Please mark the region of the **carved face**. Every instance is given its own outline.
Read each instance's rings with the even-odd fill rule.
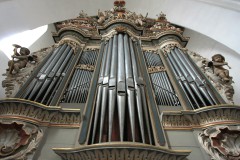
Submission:
[[[216,56],[214,56],[213,59],[214,62],[224,62],[224,58],[223,60],[222,56],[218,55]]]

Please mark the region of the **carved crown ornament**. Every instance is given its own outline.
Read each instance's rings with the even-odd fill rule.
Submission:
[[[159,160],[163,159],[170,160],[182,160],[186,158],[190,153],[192,151],[186,150],[178,151],[166,149],[167,148],[161,147],[153,146],[140,143],[123,142],[119,143],[115,142],[110,142],[112,143],[105,143],[90,145],[78,148],[67,149],[61,148],[53,148],[54,152],[60,156],[63,160],[75,160],[79,159],[84,160],[107,160],[105,159],[114,160],[147,160],[145,159]]]
[[[71,30],[79,33],[85,37],[89,37],[93,39],[99,39],[101,36],[101,30],[106,30],[117,24],[124,24],[129,25],[135,29],[135,30],[140,31],[141,37],[144,39],[156,39],[160,33],[173,34],[177,34],[182,36],[183,28],[174,25],[167,21],[166,15],[161,12],[156,19],[152,18],[148,18],[148,13],[144,16],[128,10],[125,8],[126,2],[124,1],[115,1],[113,8],[109,10],[103,11],[98,10],[97,16],[89,16],[83,11],[80,12],[79,16],[73,19],[63,21],[55,23],[55,25],[57,32],[55,35],[59,36],[67,30]],[[115,27],[119,29],[119,25]]]
[[[210,126],[214,126],[222,124],[240,125],[240,107],[236,105],[224,104],[226,105],[218,105],[205,107],[195,110],[189,111],[191,110],[183,111],[164,111],[162,114],[162,122],[164,129],[174,129],[172,130],[179,129],[187,129],[200,128],[204,128]]]
[[[239,160],[240,156],[240,127],[238,126],[216,126],[218,127],[213,127],[206,129],[205,129],[198,135],[198,139],[201,145],[208,154],[215,160]]]
[[[42,104],[27,100],[21,99],[11,98],[3,100],[0,100],[0,119],[13,120],[21,120],[26,122],[33,123],[39,126],[47,126],[62,127],[73,128],[77,127],[78,128],[81,121],[81,116],[80,109],[65,109],[58,106],[46,106]]]
[[[0,159],[3,160],[18,160],[27,159],[31,158],[29,157],[39,144],[39,143],[43,136],[43,131],[41,130],[36,126],[28,123],[15,121],[3,121],[1,118],[0,123]]]

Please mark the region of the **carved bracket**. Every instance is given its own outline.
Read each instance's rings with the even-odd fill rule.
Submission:
[[[79,127],[79,125],[81,118],[81,114],[79,109],[64,109],[60,107],[51,107],[43,105],[39,103],[34,102],[21,99],[7,99],[5,100],[1,100],[0,103],[0,118],[3,119],[20,119],[29,122],[37,124],[39,126],[48,126],[69,127]]]
[[[12,159],[17,160],[27,159],[27,157],[38,145],[40,141],[43,136],[43,134],[42,130],[39,130],[37,126],[22,122],[17,122],[8,121],[2,122],[2,119],[0,122],[0,159],[3,160],[8,160]]]
[[[239,160],[240,154],[240,127],[238,126],[216,126],[218,127],[213,127],[203,130],[203,132],[199,134],[198,139],[200,143],[204,149],[213,159],[220,160]]]
[[[240,124],[240,107],[235,105],[222,105],[220,106],[216,106],[204,107],[200,109],[192,111],[187,111],[167,112],[163,112],[162,115],[162,123],[164,128],[167,129],[184,129],[201,128],[209,126],[212,126],[220,124]]]

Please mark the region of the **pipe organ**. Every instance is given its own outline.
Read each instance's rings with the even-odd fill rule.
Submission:
[[[145,55],[146,63],[147,67],[151,70],[149,72],[154,90],[155,94],[156,103],[159,105],[175,106],[179,106],[180,104],[180,102],[173,88],[166,72],[164,68],[164,65],[160,57],[156,52],[152,51],[145,51],[144,53]]]
[[[172,70],[173,70],[175,76],[177,77],[179,85],[180,85],[186,96],[191,105],[192,109],[197,109],[201,107],[211,105],[215,105],[219,103],[219,102],[216,98],[206,82],[202,75],[200,75],[199,70],[187,56],[182,50],[178,48],[173,48],[167,56],[167,60],[170,65]]]
[[[164,159],[179,160],[185,159],[191,152],[187,150],[173,150],[171,144],[168,133],[173,130],[181,131],[198,129],[202,127],[207,127],[215,124],[214,120],[218,117],[225,117],[230,115],[230,111],[221,111],[226,109],[225,105],[219,105],[225,103],[207,78],[189,56],[185,49],[188,39],[182,35],[184,29],[168,22],[165,16],[162,12],[157,19],[149,18],[124,9],[125,1],[114,1],[114,8],[108,11],[98,12],[98,16],[89,16],[82,12],[74,19],[55,23],[57,32],[52,35],[56,43],[44,59],[40,59],[25,82],[11,99],[0,101],[0,117],[7,120],[12,119],[14,123],[0,124],[0,130],[8,125],[12,131],[15,126],[14,132],[20,131],[27,137],[36,137],[31,141],[19,145],[24,151],[20,153],[27,153],[31,151],[26,145],[30,146],[34,144],[37,149],[33,159],[37,159],[46,141],[38,140],[40,136],[47,138],[48,129],[50,133],[52,128],[59,127],[61,131],[55,132],[56,136],[73,128],[78,130],[73,137],[63,137],[71,139],[75,138],[73,148],[54,148],[53,150],[57,155],[52,159],[57,159],[59,155],[63,160],[99,160],[112,159],[131,160],[136,159],[140,160],[151,159],[160,160]],[[225,123],[231,123],[237,121],[233,116],[229,116]],[[207,122],[212,124],[205,124],[204,118],[211,117]],[[31,132],[26,130],[27,126],[31,126]],[[0,159],[8,156],[2,156],[0,147]],[[23,68],[21,73],[16,75],[23,74],[25,70]],[[223,116],[215,116],[221,112]],[[21,123],[14,121],[19,118]],[[9,75],[10,79],[15,75]],[[223,108],[220,112],[218,107]],[[39,128],[45,131],[43,133]],[[6,133],[1,131],[0,138],[2,133]]]
[[[61,103],[86,103],[88,92],[88,90],[90,86],[92,75],[93,73],[96,60],[97,60],[98,52],[97,50],[87,50],[83,52],[79,62],[76,67],[70,82],[65,92],[61,101]]]
[[[152,137],[152,128],[149,117],[149,112],[146,100],[143,79],[140,69],[139,63],[136,57],[136,53],[133,40],[126,34],[119,33],[111,38],[110,39],[105,46],[104,50],[104,54],[100,71],[98,83],[99,84],[94,112],[94,116],[92,124],[92,134],[89,142],[90,144],[115,141],[125,141],[138,142],[152,144],[154,143]]]
[[[48,105],[52,105],[54,102],[54,97],[55,99],[57,92],[62,88],[59,88],[61,83],[67,78],[66,75],[69,72],[71,72],[71,67],[73,64],[77,56],[71,46],[67,44],[63,44],[56,48],[54,50],[50,55],[47,60],[46,62],[41,68],[37,74],[32,76],[30,81],[27,85],[25,89],[26,90],[20,90],[17,95],[17,97],[18,97],[38,102],[44,104]]]

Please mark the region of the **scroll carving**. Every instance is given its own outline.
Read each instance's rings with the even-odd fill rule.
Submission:
[[[148,73],[153,73],[166,71],[165,67],[161,66],[153,66],[148,68]]]
[[[43,132],[35,126],[27,123],[21,122],[0,122],[0,158],[3,160],[11,160],[9,159],[19,160],[26,159],[29,154],[33,152],[34,149],[36,149],[43,135]]]
[[[236,126],[216,126],[218,127],[214,127],[203,130],[203,132],[199,134],[198,139],[200,143],[204,149],[213,159],[222,160],[239,160],[240,154],[240,128]]]
[[[68,43],[69,47],[70,45],[73,50],[75,55],[78,50],[80,46],[80,43],[75,41],[76,40],[67,39],[63,39],[56,45],[59,46],[66,43],[67,45]]]
[[[165,55],[168,53],[172,52],[170,51],[173,50],[175,47],[180,48],[183,50],[187,50],[186,49],[182,47],[179,43],[173,42],[174,43],[170,43],[165,45],[161,48]]]

